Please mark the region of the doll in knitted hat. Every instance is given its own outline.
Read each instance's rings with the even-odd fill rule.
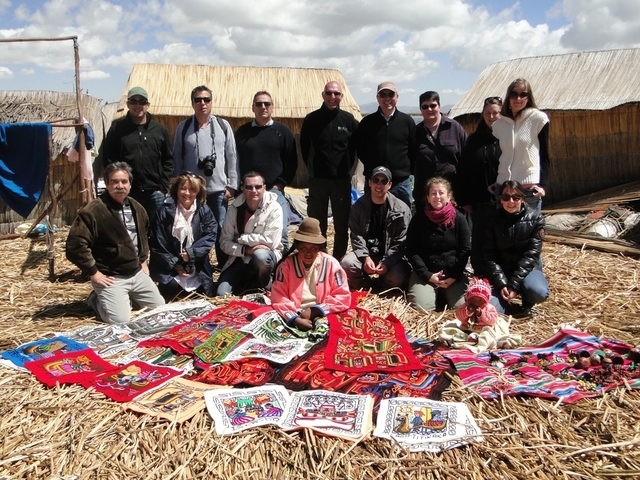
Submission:
[[[489,281],[483,278],[474,277],[469,284],[465,294],[465,303],[458,308],[455,313],[456,318],[461,322],[461,329],[476,332],[480,331],[484,327],[493,327],[498,319],[498,314],[496,308],[489,303],[491,296],[491,287]]]

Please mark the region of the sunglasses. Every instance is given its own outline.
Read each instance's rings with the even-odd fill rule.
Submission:
[[[143,99],[139,100],[133,99],[128,99],[127,102],[128,104],[135,105],[139,105],[143,106],[148,104],[149,103],[148,101]]]
[[[501,194],[500,197],[501,200],[506,202],[511,200],[515,201],[519,201],[523,199],[524,198],[520,195]]]
[[[395,92],[390,92],[386,93],[383,91],[384,92],[379,92],[378,95],[381,98],[394,98],[396,94]]]
[[[212,98],[210,97],[194,97],[192,100],[192,102],[197,104],[202,102],[207,103],[207,104],[211,102]]]
[[[257,191],[262,189],[264,185],[260,184],[256,185],[247,185],[243,186],[244,189],[250,191],[255,190]]]
[[[324,94],[327,96],[335,96],[337,97],[342,96],[342,92],[328,91],[324,91]]]
[[[438,104],[437,103],[434,103],[430,104],[424,104],[419,107],[423,110],[429,110],[427,109],[435,110],[438,106]]]
[[[388,184],[389,183],[389,179],[385,177],[384,178],[374,177],[370,179],[373,184],[382,184],[383,186]]]
[[[272,104],[272,102],[254,102],[254,106],[259,107],[270,107]]]
[[[509,95],[509,98],[512,99],[520,98],[521,99],[528,98],[529,94],[529,92],[524,91],[519,93],[515,91],[511,91]]]
[[[484,101],[484,105],[495,104],[502,105],[503,100],[501,97],[497,96],[493,96],[491,97],[487,97]]]

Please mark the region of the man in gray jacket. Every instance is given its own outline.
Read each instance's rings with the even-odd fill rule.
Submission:
[[[407,230],[411,216],[410,211],[406,204],[390,193],[392,174],[386,167],[380,166],[373,169],[369,181],[371,192],[362,196],[351,208],[349,224],[352,249],[342,260],[341,265],[346,272],[351,289],[367,289],[372,286],[385,289],[397,287],[405,288],[410,274],[410,268],[404,256],[404,248]],[[372,275],[377,275],[379,281],[372,284]]]
[[[174,177],[186,171],[201,175],[206,179],[207,204],[213,213],[217,224],[217,230],[215,246],[218,264],[222,266],[228,258],[221,249],[219,239],[227,210],[229,200],[235,197],[239,182],[239,165],[234,134],[229,123],[225,120],[212,115],[212,92],[208,87],[202,85],[194,88],[191,93],[191,103],[195,114],[179,124],[175,133],[173,156],[174,162]]]

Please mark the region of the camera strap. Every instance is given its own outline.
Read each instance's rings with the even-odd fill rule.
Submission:
[[[209,125],[210,129],[210,133],[212,145],[211,150],[211,156],[216,156],[215,149],[215,135],[214,126],[211,118],[210,117]],[[199,125],[195,121],[193,122],[196,144],[196,158],[199,159],[201,158],[199,152],[199,146],[198,135]]]

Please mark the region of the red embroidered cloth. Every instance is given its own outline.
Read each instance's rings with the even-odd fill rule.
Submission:
[[[413,353],[406,338],[404,329],[400,321],[390,313],[384,318],[372,315],[362,308],[353,308],[339,314],[332,314],[328,316],[330,327],[329,338],[325,356],[325,368],[353,373],[360,372],[395,372],[411,370],[420,368],[420,363]]]
[[[84,383],[95,377],[97,374],[109,371],[118,368],[101,358],[92,349],[87,349],[78,351],[62,353],[52,358],[45,358],[24,363],[24,366],[34,374],[39,381],[50,387],[55,386],[57,382],[61,384],[70,383]]]
[[[132,400],[143,393],[160,386],[172,378],[180,376],[183,372],[172,368],[152,365],[142,361],[134,361],[126,365],[121,366],[115,371],[108,372],[97,375],[83,384],[87,388],[92,387],[97,391],[118,402],[127,402]]]
[[[215,385],[235,385],[244,384],[254,386],[260,386],[272,380],[276,369],[266,360],[258,358],[256,359],[250,359],[234,361],[210,366],[189,380]]]

